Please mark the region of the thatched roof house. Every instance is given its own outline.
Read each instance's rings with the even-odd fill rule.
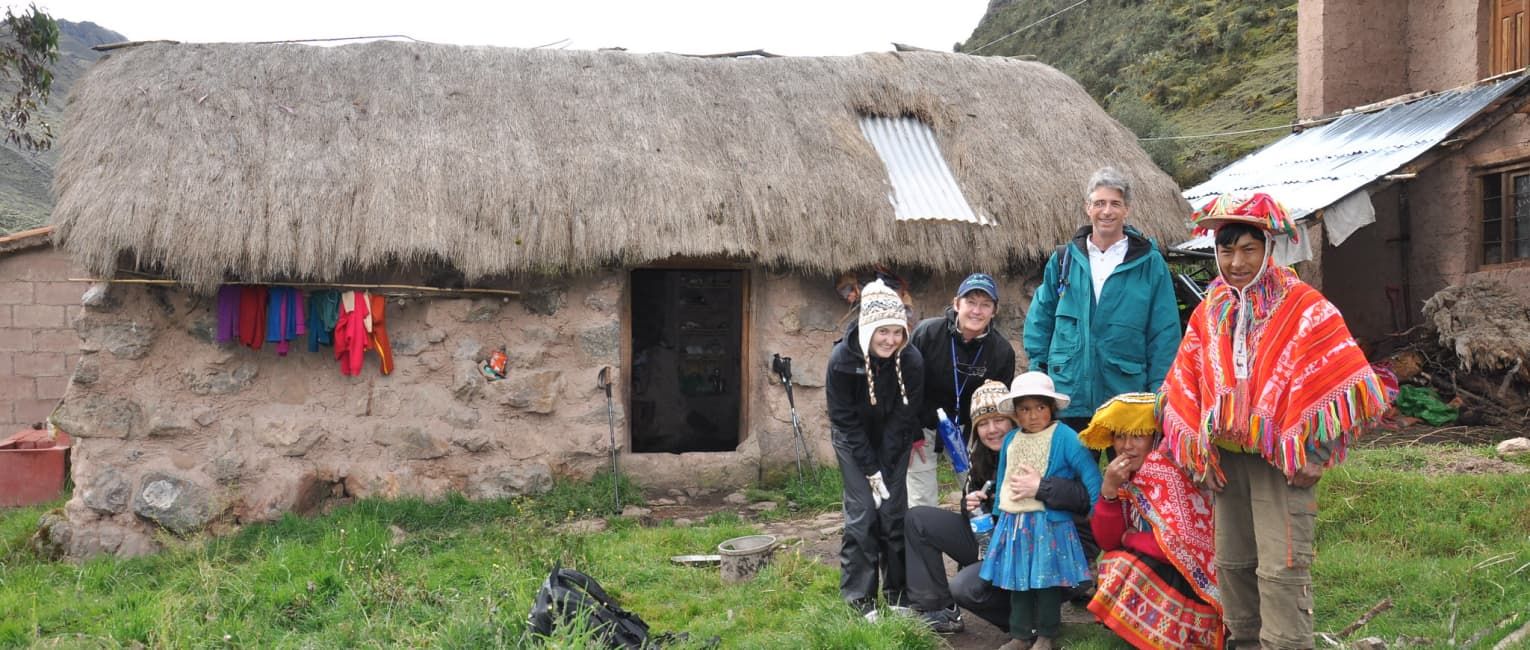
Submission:
[[[205,289],[225,278],[334,280],[374,266],[431,258],[446,260],[471,278],[511,271],[564,272],[640,264],[669,257],[718,255],[826,272],[878,262],[963,272],[976,261],[1043,256],[1081,222],[1081,183],[1096,167],[1113,163],[1138,182],[1137,222],[1150,236],[1178,237],[1188,210],[1174,183],[1138,148],[1131,133],[1106,115],[1072,79],[1040,63],[925,52],[816,58],[724,59],[601,51],[527,50],[376,41],[334,48],[288,45],[156,43],[115,51],[96,65],[70,96],[52,218],[63,246],[97,273],[111,273],[124,254]],[[885,168],[857,125],[860,114],[918,117],[929,124],[968,202],[1000,223],[994,228],[894,220]]]
[[[54,423],[75,436],[74,491],[64,552],[134,554],[156,548],[156,526],[181,535],[213,525],[309,511],[336,497],[463,494],[485,499],[542,489],[554,474],[587,475],[607,467],[614,438],[623,473],[647,485],[735,486],[790,465],[796,450],[787,399],[771,370],[773,354],[795,357],[796,401],[808,450],[832,463],[820,383],[847,304],[833,290],[834,275],[881,263],[903,273],[925,315],[935,315],[964,274],[978,269],[1003,274],[1001,308],[1013,337],[1038,262],[1084,221],[1082,183],[1102,164],[1119,167],[1135,180],[1134,220],[1149,236],[1178,237],[1188,208],[1171,179],[1070,78],[1037,63],[923,52],[828,58],[718,59],[605,52],[521,50],[380,42],[349,46],[148,44],[112,51],[75,86],[69,102],[55,186],[56,241],[90,272],[108,277],[132,270],[171,278],[195,289],[116,286],[75,322],[85,352]],[[284,355],[215,342],[223,313],[205,295],[221,283],[375,283],[402,277],[414,284],[522,291],[519,301],[387,295],[386,327],[394,356],[390,375],[368,357],[361,376],[340,376],[329,351]],[[505,350],[509,377],[494,381],[479,370],[495,348]],[[610,403],[595,377],[608,365],[616,387]]]

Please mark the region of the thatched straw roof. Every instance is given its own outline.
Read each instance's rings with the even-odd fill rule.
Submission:
[[[1154,166],[1129,131],[1108,117],[1073,80],[1034,62],[922,52],[820,58],[706,59],[674,55],[468,47],[418,43],[376,42],[328,48],[286,44],[148,44],[112,52],[76,85],[69,99],[55,184],[57,241],[85,267],[108,274],[125,258],[205,288],[230,274],[244,280],[335,280],[371,269],[427,259],[448,261],[471,278],[510,272],[575,272],[681,256],[723,256],[828,273],[877,261],[957,272],[1043,256],[1084,221],[1081,185],[1096,167],[1115,164],[1138,183],[1134,219],[1150,236],[1181,237],[1188,208],[1173,181]],[[938,222],[895,222],[884,167],[857,126],[858,114],[916,115],[928,121],[970,204],[1001,222],[997,228]]]

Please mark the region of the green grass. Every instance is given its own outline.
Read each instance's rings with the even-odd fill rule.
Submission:
[[[92,647],[517,647],[532,598],[552,564],[576,567],[596,577],[625,607],[640,614],[657,631],[687,631],[694,648],[717,636],[727,648],[815,647],[936,648],[942,641],[911,620],[891,617],[876,625],[862,621],[838,600],[836,570],[791,551],[782,552],[753,582],[723,585],[716,569],[675,566],[668,556],[706,552],[722,540],[757,531],[731,511],[719,513],[692,527],[642,527],[631,519],[612,518],[606,531],[586,534],[559,532],[555,527],[572,518],[608,514],[612,507],[609,475],[588,483],[558,482],[552,491],[536,499],[476,502],[454,497],[438,502],[366,500],[314,518],[287,517],[221,538],[177,541],[157,556],[133,559],[99,558],[78,564],[37,560],[26,542],[50,506],[0,512],[0,647]],[[1454,634],[1460,641],[1530,604],[1530,512],[1530,484],[1525,475],[1431,475],[1440,455],[1480,453],[1458,448],[1363,450],[1322,481],[1317,574],[1317,629],[1335,633],[1386,596],[1397,604],[1358,632],[1356,636],[1421,637],[1440,647]],[[795,504],[802,517],[838,506],[838,485],[834,468],[821,468],[805,483],[790,479],[760,487],[757,495]],[[1070,648],[1097,649],[1125,647],[1098,625],[1067,626],[1062,641]],[[574,629],[553,639],[548,647],[583,648],[585,635]],[[1486,634],[1484,648],[1511,632],[1518,623]],[[624,484],[624,501],[637,502],[638,490]]]

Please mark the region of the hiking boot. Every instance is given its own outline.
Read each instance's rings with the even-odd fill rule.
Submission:
[[[954,604],[950,607],[931,611],[918,612],[919,618],[937,634],[954,634],[964,630],[964,626],[959,609]]]
[[[1053,650],[1053,638],[1039,635],[1031,646],[1030,650]]]
[[[1035,639],[1011,639],[1010,641],[1001,646],[998,650],[1031,650]]]

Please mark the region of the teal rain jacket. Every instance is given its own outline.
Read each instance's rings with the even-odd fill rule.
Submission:
[[[1170,271],[1157,245],[1132,227],[1127,227],[1128,251],[1123,261],[1105,281],[1099,301],[1095,300],[1086,240],[1093,228],[1085,226],[1075,234],[1073,241],[1053,253],[1046,264],[1043,284],[1036,291],[1026,318],[1023,341],[1031,369],[1048,373],[1058,391],[1071,397],[1071,404],[1057,416],[1088,418],[1099,405],[1115,395],[1128,392],[1157,392],[1176,354],[1182,333]],[[1064,250],[1069,251],[1067,270],[1059,269]]]

